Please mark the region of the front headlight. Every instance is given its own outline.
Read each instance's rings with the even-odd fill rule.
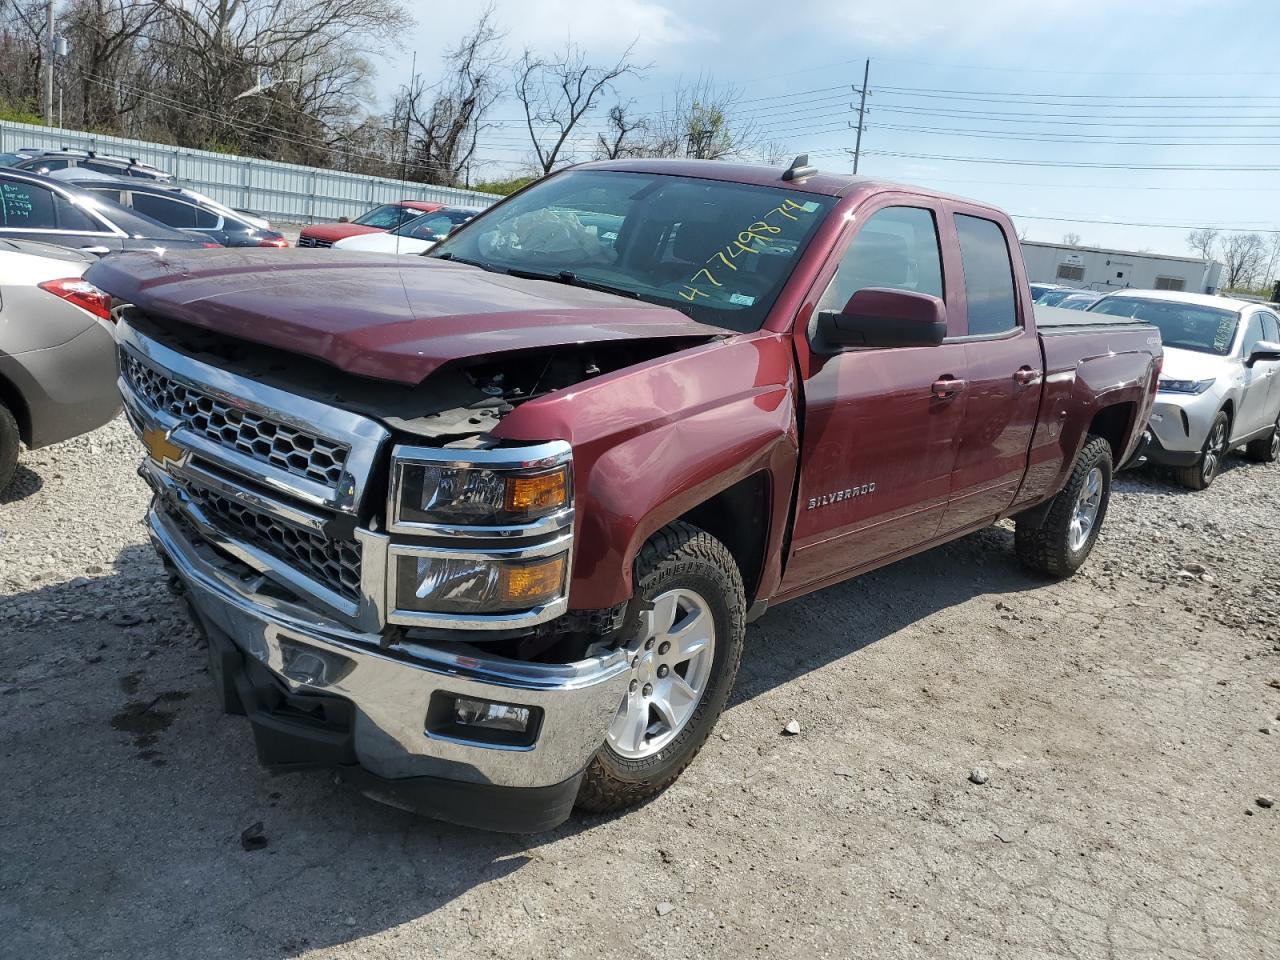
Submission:
[[[560,597],[564,591],[567,562],[567,552],[553,556],[524,560],[500,560],[477,556],[440,556],[400,554],[396,556],[396,593],[398,609],[411,612],[470,614],[487,614],[530,609],[544,605]]]
[[[416,529],[446,526],[504,527],[525,525],[567,511],[573,502],[569,445],[558,441],[530,448],[461,451],[445,449],[397,447],[393,461],[392,503],[388,504],[392,529]]]
[[[1161,378],[1158,382],[1158,391],[1163,392],[1199,395],[1207,391],[1215,383],[1215,377],[1197,381],[1189,380],[1180,380]]]

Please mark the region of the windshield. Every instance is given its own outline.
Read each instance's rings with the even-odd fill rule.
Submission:
[[[1077,292],[1069,288],[1067,289],[1051,289],[1042,294],[1036,302],[1043,305],[1051,306],[1056,305],[1066,298]]]
[[[358,218],[353,223],[388,230],[398,226],[407,220],[419,215],[419,211],[393,204],[385,204],[377,207]]]
[[[553,176],[481,215],[434,248],[428,256],[451,258],[500,272],[533,273],[548,279],[606,288],[678,309],[701,322],[741,331],[758,330],[815,230],[837,199],[778,188],[646,173],[582,170]]]
[[[1223,308],[1167,301],[1112,296],[1104,298],[1091,307],[1089,311],[1137,319],[1150,323],[1159,328],[1164,346],[1223,356],[1230,354],[1239,318],[1238,312]]]
[[[5,152],[7,153],[0,153],[0,166],[13,166],[28,157],[21,154]]]
[[[392,232],[397,235],[427,241],[437,241],[445,238],[459,225],[471,219],[476,215],[474,211],[439,211],[439,212],[423,214],[408,221]]]

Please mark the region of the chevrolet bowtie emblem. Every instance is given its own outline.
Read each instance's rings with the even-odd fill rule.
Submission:
[[[162,428],[150,428],[143,431],[141,437],[151,459],[162,466],[166,463],[180,464],[186,455],[186,450],[169,440],[168,431]]]

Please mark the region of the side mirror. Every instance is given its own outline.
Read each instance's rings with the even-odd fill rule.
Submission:
[[[1251,367],[1258,361],[1271,361],[1280,360],[1280,343],[1268,341],[1257,341],[1253,346],[1248,356],[1245,360],[1245,365]]]
[[[818,315],[813,346],[821,352],[833,353],[848,348],[881,348],[939,346],[947,335],[946,307],[941,299],[928,294],[887,288],[865,288],[855,292],[841,312],[824,311]]]

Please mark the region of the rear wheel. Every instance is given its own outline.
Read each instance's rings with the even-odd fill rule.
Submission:
[[[10,411],[4,405],[0,403],[0,494],[6,489],[11,481],[15,472],[21,439],[18,426]]]
[[[1069,576],[1082,565],[1094,546],[1107,510],[1113,473],[1112,451],[1107,439],[1090,435],[1064,487],[1055,497],[1041,523],[1037,527],[1028,520],[1017,520],[1015,528],[1015,552],[1019,561],[1031,570],[1057,578]]]
[[[1280,456],[1280,419],[1279,417],[1268,435],[1250,442],[1246,445],[1245,452],[1249,460],[1259,463],[1266,463],[1275,462]]]
[[[1220,472],[1223,460],[1228,452],[1230,423],[1228,415],[1225,411],[1220,411],[1212,423],[1200,455],[1196,463],[1188,467],[1175,469],[1174,474],[1179,483],[1188,489],[1201,490],[1208,488]]]
[[[740,664],[745,630],[745,598],[739,571],[729,551],[719,540],[689,524],[675,522],[647,541],[637,560],[637,594],[652,604],[630,627],[626,647],[632,666],[628,687],[608,730],[606,740],[587,767],[577,801],[578,808],[595,812],[623,809],[663,791],[696,756],[725,706]]]

